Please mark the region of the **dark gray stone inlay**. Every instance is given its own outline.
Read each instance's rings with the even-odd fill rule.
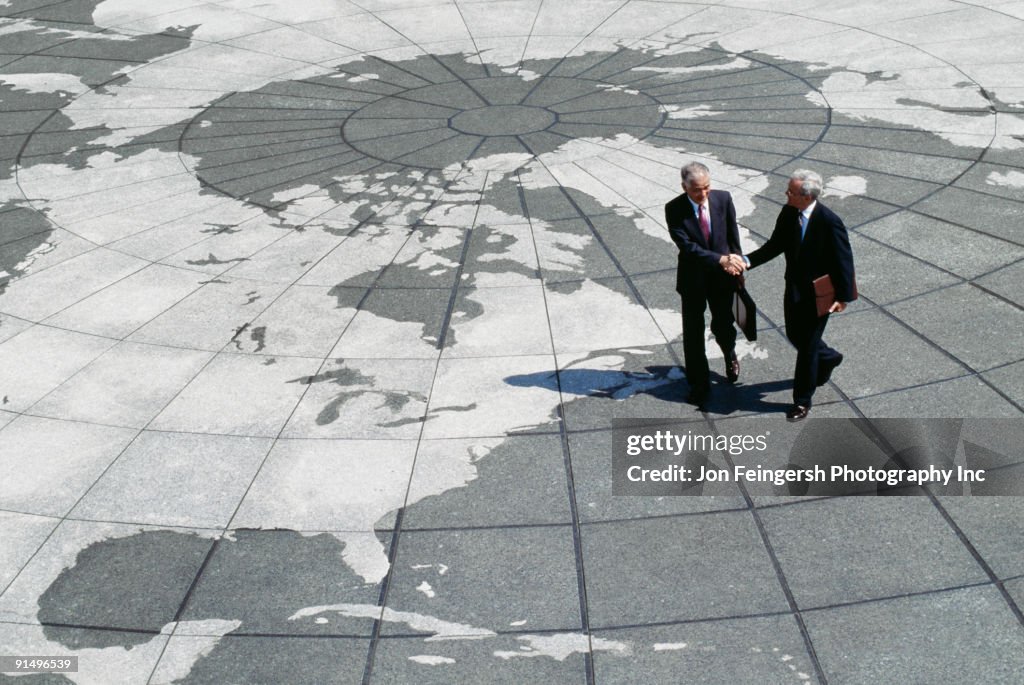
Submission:
[[[306,607],[344,603],[373,605],[377,600],[379,586],[364,581],[340,562],[345,544],[329,534],[307,535],[287,530],[239,530],[217,542],[217,550],[206,560],[214,541],[191,533],[148,531],[91,544],[79,553],[73,566],[64,570],[39,599],[38,617],[48,638],[72,650],[120,646],[128,649],[148,642],[171,621],[240,620],[242,633],[264,632],[279,635],[368,635],[372,621],[331,615],[330,621],[291,621],[292,614]],[[62,627],[69,625],[82,627],[71,632]],[[192,587],[202,567],[202,578]]]
[[[368,635],[373,622],[364,618],[348,618],[339,614],[331,614],[328,621],[290,620],[299,609],[343,603],[364,605],[376,603],[379,591],[377,585],[365,582],[340,561],[344,544],[330,534],[305,535],[289,530],[239,530],[234,532],[234,541],[222,540],[196,586],[182,620],[237,619],[242,621],[241,632],[283,635],[323,634]]]
[[[0,179],[11,179],[18,168],[29,168],[37,164],[58,164],[76,169],[87,167],[89,157],[111,148],[92,142],[111,132],[103,125],[79,126],[61,111],[77,94],[61,90],[49,92],[15,86],[17,82],[5,82],[4,76],[12,74],[65,74],[101,91],[104,84],[129,67],[185,48],[190,42],[191,30],[169,29],[164,35],[142,34],[115,41],[109,40],[90,21],[98,0],[86,0],[73,3],[50,3],[32,13],[40,22],[31,30],[19,30],[16,23],[5,26],[4,54],[23,53],[23,57],[0,68],[0,108],[4,112],[0,143]],[[54,227],[45,214],[32,207],[28,199],[16,193],[4,196],[0,209],[0,293],[4,293],[12,282],[30,273],[37,255],[50,251],[68,236],[54,235]],[[65,29],[85,34],[69,41]],[[16,3],[22,13],[31,10],[25,3]]]
[[[882,415],[1020,412],[1021,386],[1019,289],[1021,193],[1017,150],[968,146],[887,121],[878,108],[858,111],[809,99],[826,79],[860,72],[719,49],[660,50],[643,41],[608,52],[592,46],[546,59],[521,59],[519,74],[503,76],[469,53],[347,61],[331,75],[281,81],[217,98],[194,118],[113,144],[105,116],[89,127],[62,111],[74,94],[0,86],[7,130],[0,141],[0,179],[43,164],[83,170],[102,154],[122,160],[149,152],[179,152],[206,194],[220,193],[266,208],[274,226],[300,224],[347,239],[314,276],[344,310],[360,308],[319,374],[288,377],[309,389],[310,425],[368,437],[461,413],[491,411],[486,396],[456,392],[428,407],[435,360],[409,359],[388,328],[409,323],[412,354],[434,342],[446,353],[499,355],[464,324],[491,316],[511,298],[481,297],[486,287],[541,294],[556,356],[549,368],[501,376],[511,390],[538,389],[559,397],[559,420],[532,428],[552,434],[509,438],[477,463],[453,459],[448,449],[470,450],[476,439],[440,440],[417,451],[412,484],[431,494],[408,502],[394,536],[386,625],[372,625],[381,587],[352,572],[344,538],[285,530],[238,530],[218,542],[185,532],[151,531],[90,544],[38,599],[46,637],[68,649],[137,648],[172,621],[238,621],[237,631],[204,648],[184,682],[586,682],[675,681],[766,683],[810,680],[820,666],[801,650],[813,643],[825,681],[1018,682],[1024,672],[1018,611],[993,587],[935,591],[988,578],[930,502],[888,506],[832,500],[763,511],[764,540],[746,511],[718,512],[747,506],[734,492],[718,498],[614,498],[608,490],[608,419],[624,415],[703,417],[678,401],[686,388],[676,355],[655,345],[632,345],[612,367],[601,359],[619,351],[616,343],[576,361],[571,317],[545,306],[596,285],[651,311],[667,334],[678,322],[674,246],[638,229],[646,217],[660,223],[661,195],[629,182],[630,174],[678,193],[676,168],[643,165],[659,157],[632,140],[765,173],[767,189],[714,172],[744,205],[743,223],[762,241],[773,225],[786,172],[803,165],[862,189],[860,194],[822,196],[850,225],[864,299],[828,330],[850,360],[818,395],[815,411]],[[5,31],[4,74],[65,74],[95,89],[156,88],[134,68],[188,47],[196,26],[182,28],[110,41],[90,22],[100,0],[21,0],[0,15],[45,20],[30,31]],[[724,416],[784,409],[793,354],[781,333],[781,259],[750,280],[762,312],[762,336],[739,385],[717,388],[709,412]],[[61,196],[25,192],[0,207],[0,291],[79,250],[74,223],[58,223]],[[979,499],[942,502],[970,544],[1022,606],[1020,505]],[[610,189],[607,198],[529,170],[494,169],[481,185],[451,179],[460,164],[502,154],[522,164],[553,151]],[[214,220],[213,211],[194,219],[236,238],[177,262],[217,274],[211,267],[264,259],[246,250],[266,221]],[[238,351],[276,353],[274,324],[254,316],[274,298],[253,288],[236,325]],[[443,641],[393,615],[408,614],[510,632],[479,641]],[[526,631],[566,631],[551,642],[591,629],[591,657],[528,649]],[[900,81],[900,57],[892,55],[891,71],[864,74],[867,104],[881,81]],[[430,492],[451,461],[466,470],[465,486]],[[165,664],[207,637],[177,633],[170,641]],[[940,113],[924,95],[896,101],[922,109],[922,127]],[[804,635],[792,619],[779,579],[804,612]],[[296,609],[344,606],[297,622]],[[96,203],[91,215],[144,209]],[[600,647],[604,639],[633,644],[633,654]],[[72,682],[60,675],[39,675],[18,682]],[[321,215],[320,190],[340,208]],[[539,39],[552,38],[550,22],[535,21]],[[584,24],[565,25],[575,46]],[[347,426],[378,410],[367,428]],[[1001,115],[1013,111],[982,91]],[[92,191],[82,184],[82,217]]]
[[[48,626],[43,629],[49,638],[71,649],[103,648],[118,645],[127,648],[150,641],[154,633],[173,620],[213,541],[196,535],[166,531],[150,531],[123,538],[110,539],[88,546],[78,554],[75,565],[63,571],[40,597],[38,617],[43,624],[63,624],[94,626],[102,629],[71,632],[54,631]],[[117,628],[150,632],[117,632],[101,628]]]
[[[788,606],[767,552],[761,543],[753,520],[744,512],[720,512],[687,518],[683,524],[672,518],[587,525],[581,532],[583,554],[586,561],[586,583],[591,628],[608,628],[651,623],[721,618],[788,611]],[[642,583],[643,593],[634,592],[638,583]]]
[[[344,140],[356,150],[374,158],[412,165],[439,168],[466,158],[476,158],[495,153],[493,146],[485,144],[489,139],[539,133],[557,125],[559,135],[543,140],[534,137],[515,143],[505,151],[532,155],[550,151],[572,138],[595,135],[609,138],[625,131],[640,138],[651,134],[664,122],[659,100],[638,90],[627,94],[613,90],[611,85],[597,80],[549,77],[536,86],[523,78],[502,76],[433,84],[380,97],[369,103],[351,103],[357,110],[346,119],[341,129]]]
[[[803,618],[828,681],[833,683],[868,684],[884,682],[1017,683],[1024,679],[1024,641],[1020,626],[994,587],[980,587],[803,613]]]
[[[523,134],[543,130],[556,121],[556,115],[545,108],[517,105],[496,105],[463,112],[449,119],[449,127],[467,134],[487,136],[499,136]]]
[[[654,55],[643,48],[622,48],[600,60],[608,65],[644,63],[646,71],[613,68],[591,71],[588,56],[525,61],[520,75],[485,76],[466,56],[447,56],[443,65],[432,54],[394,62],[368,57],[338,68],[339,73],[296,81],[277,81],[255,91],[234,93],[198,114],[181,136],[182,151],[200,159],[196,174],[213,190],[269,206],[278,205],[277,193],[310,184],[329,188],[355,165],[396,163],[405,167],[442,169],[471,160],[501,154],[523,154],[524,164],[537,155],[552,152],[579,138],[617,139],[624,135],[668,147],[708,142],[705,127],[715,125],[708,119],[693,120],[684,112],[698,104],[722,115],[742,104],[739,114],[727,116],[723,130],[712,135],[724,162],[772,169],[804,151],[827,125],[827,112],[806,99],[814,85],[770,66],[760,69],[757,77],[732,81],[746,70],[738,66],[702,78],[698,89],[678,89],[676,68],[730,56],[711,48],[684,55]],[[760,119],[750,122],[739,121],[752,98],[765,98],[766,83],[783,92],[770,100],[787,110],[786,126],[801,117],[807,124],[799,140],[757,135]],[[266,141],[288,143],[268,148]],[[340,84],[338,76],[354,76]]]
[[[369,640],[342,638],[238,637],[229,635],[222,639],[215,649],[201,657],[185,678],[172,681],[182,685],[201,685],[219,683],[287,683],[291,685],[356,685],[361,682],[369,646]],[[187,645],[188,638],[175,638],[172,647],[182,644]]]

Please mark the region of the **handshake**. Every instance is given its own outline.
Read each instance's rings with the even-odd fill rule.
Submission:
[[[725,271],[730,275],[737,276],[747,269],[746,264],[741,255],[733,254],[723,255],[719,261],[720,264]]]

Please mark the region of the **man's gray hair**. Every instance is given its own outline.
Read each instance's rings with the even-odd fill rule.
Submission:
[[[791,175],[789,179],[799,181],[802,195],[809,196],[813,199],[817,199],[821,192],[823,187],[823,181],[820,175],[813,171],[802,169],[797,169]]]
[[[710,180],[710,171],[707,166],[699,162],[694,161],[684,165],[681,169],[681,175],[683,184],[688,185],[689,181],[695,177],[700,176],[706,177]]]

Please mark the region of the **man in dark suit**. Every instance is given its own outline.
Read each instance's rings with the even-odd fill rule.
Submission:
[[[711,330],[725,357],[727,380],[733,384],[738,378],[740,369],[735,350],[736,333],[732,311],[732,301],[736,286],[735,278],[742,269],[728,255],[741,255],[735,208],[730,193],[711,189],[709,168],[697,162],[692,162],[681,168],[683,193],[665,205],[666,222],[672,238],[679,249],[676,289],[681,295],[685,370],[690,389],[688,401],[699,406],[703,405],[710,392],[709,368],[705,348],[704,311],[711,308]]]
[[[808,416],[815,388],[828,382],[834,369],[842,363],[843,355],[823,342],[822,337],[830,312],[842,312],[855,295],[853,257],[846,228],[839,217],[817,200],[822,188],[822,178],[812,171],[796,170],[790,177],[786,191],[787,203],[779,213],[773,233],[765,244],[745,257],[746,266],[753,268],[782,254],[786,256],[784,311],[787,336],[797,350],[793,390],[793,404],[787,412],[787,418],[795,421]],[[824,316],[818,317],[812,281],[826,274],[831,277],[836,299]]]

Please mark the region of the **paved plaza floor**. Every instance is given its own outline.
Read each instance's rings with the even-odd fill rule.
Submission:
[[[1012,433],[1024,410],[1024,2],[951,0],[769,2],[765,0],[0,0],[0,656],[77,656],[75,673],[0,672],[0,682],[35,684],[601,683],[1024,683],[1024,500],[1020,497],[831,497],[734,483],[700,497],[612,495],[612,420],[673,419],[719,434],[744,421],[784,422],[796,354],[783,329],[783,259],[751,271],[746,282],[760,309],[757,340],[739,342],[740,383],[726,384],[721,351],[708,337],[713,394],[702,412],[687,404],[675,248],[664,225],[664,205],[680,193],[679,167],[694,159],[710,167],[714,187],[733,194],[745,252],[771,234],[790,172],[809,167],[826,180],[822,198],[848,225],[861,297],[829,321],[826,338],[846,359],[816,396],[811,419],[1002,419]]]

